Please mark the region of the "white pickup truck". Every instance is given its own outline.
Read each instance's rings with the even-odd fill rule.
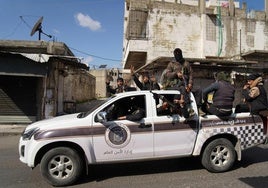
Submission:
[[[179,91],[167,90],[158,90],[156,91],[135,91],[118,94],[102,102],[87,112],[66,115],[40,121],[27,126],[20,139],[19,146],[20,161],[33,168],[40,164],[41,173],[46,180],[51,184],[55,186],[65,186],[75,183],[83,173],[86,173],[90,164],[111,163],[170,158],[192,156],[201,156],[201,162],[208,171],[215,172],[221,172],[229,170],[233,165],[236,160],[241,160],[241,151],[251,147],[266,143],[266,137],[267,126],[259,116],[251,115],[248,113],[241,113],[233,114],[227,119],[223,120],[213,115],[208,115],[204,117],[199,117],[195,101],[191,93],[192,102],[192,106],[196,114],[186,120],[178,114],[159,114],[158,108],[164,100],[172,100],[175,94],[179,94]],[[141,119],[131,120],[126,119],[118,120],[118,117],[130,112],[134,104],[145,109],[145,114]]]

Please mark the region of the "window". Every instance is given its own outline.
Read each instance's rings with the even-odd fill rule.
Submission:
[[[143,10],[131,10],[129,14],[129,22],[127,27],[127,31],[126,38],[129,39],[144,39],[148,37],[148,33],[147,22],[148,12]]]
[[[102,112],[106,112],[107,115],[106,116],[107,121],[112,121],[117,120],[121,117],[127,116],[128,118],[126,119],[133,121],[138,121],[143,118],[146,117],[146,110],[145,95],[136,95],[138,96],[125,97],[116,101],[103,109]],[[140,113],[141,111],[141,114],[137,114]]]
[[[254,33],[255,33],[255,31],[256,23],[253,21],[248,21],[247,24],[247,32]]]
[[[212,41],[216,41],[216,30],[217,20],[216,15],[208,15],[206,21],[206,39]]]

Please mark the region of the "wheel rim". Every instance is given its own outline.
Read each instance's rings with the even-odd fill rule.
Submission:
[[[212,151],[210,157],[211,162],[216,166],[221,167],[222,167],[229,163],[230,159],[230,151],[227,147],[223,146],[216,146]]]
[[[72,174],[74,170],[74,166],[72,160],[68,157],[64,155],[59,155],[54,157],[49,161],[48,166],[48,168],[50,175],[57,179],[64,179],[68,178]]]

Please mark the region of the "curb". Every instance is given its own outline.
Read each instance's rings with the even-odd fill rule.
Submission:
[[[0,136],[7,136],[11,135],[9,136],[14,135],[12,136],[17,135],[21,135],[22,131],[23,132],[27,125],[0,125]]]

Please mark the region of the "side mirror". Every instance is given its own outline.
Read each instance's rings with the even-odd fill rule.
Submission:
[[[102,123],[107,122],[107,117],[106,119],[107,113],[108,112],[103,111],[101,113],[100,111],[97,115],[97,118],[98,122]]]

